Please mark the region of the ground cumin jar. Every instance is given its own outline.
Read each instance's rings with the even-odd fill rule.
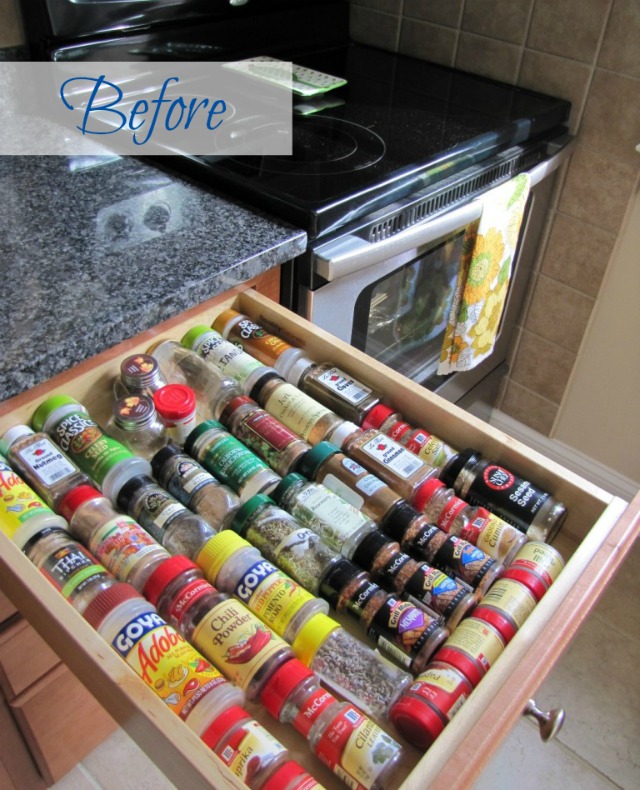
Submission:
[[[476,618],[472,615],[460,623],[433,657],[433,662],[443,662],[453,667],[463,674],[474,688],[485,675],[501,654],[505,646],[505,641],[498,631],[491,625],[483,620]]]
[[[526,586],[533,594],[538,602],[540,600],[561,572],[564,566],[564,560],[557,550],[545,543],[533,541],[528,543],[519,550],[510,566],[504,573],[504,578],[514,580]]]
[[[473,616],[491,624],[502,636],[506,644],[512,639],[534,609],[537,602],[536,598],[526,586],[515,580],[503,578],[495,582],[483,597],[474,611]]]

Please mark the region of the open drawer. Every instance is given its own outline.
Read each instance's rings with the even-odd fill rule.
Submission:
[[[219,297],[125,342],[34,389],[0,405],[0,433],[16,422],[28,422],[34,409],[48,393],[63,392],[78,398],[99,422],[109,413],[111,382],[122,358],[134,350],[145,350],[153,340],[164,337],[178,339],[195,323],[210,324],[217,313],[230,305],[304,349],[312,359],[332,362],[374,387],[413,424],[428,427],[454,447],[474,446],[487,456],[545,487],[566,504],[569,514],[555,544],[569,562],[526,623],[432,747],[424,755],[407,745],[405,759],[393,786],[409,789],[468,787],[524,709],[526,702],[544,679],[628,551],[640,527],[638,498],[630,506],[456,407],[416,385],[251,290],[245,290],[226,300]],[[185,727],[91,628],[53,589],[16,547],[0,533],[0,586],[50,645],[111,714],[171,780],[180,788],[239,788],[243,787],[197,737]],[[324,768],[293,729],[278,724],[259,709],[247,706],[328,789],[345,787]]]

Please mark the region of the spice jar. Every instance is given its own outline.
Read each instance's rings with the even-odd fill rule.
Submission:
[[[294,761],[289,761],[279,768],[275,772],[267,781],[263,786],[261,790],[325,790],[304,768]]]
[[[156,409],[170,439],[178,444],[183,445],[188,435],[197,426],[196,399],[194,390],[187,385],[172,383],[160,388],[154,393],[153,400]]]
[[[278,475],[285,476],[296,467],[302,455],[310,449],[310,445],[260,406],[249,397],[243,396],[231,401],[221,416],[221,421],[234,436],[266,462]]]
[[[196,461],[188,455],[177,444],[169,444],[160,450],[151,460],[152,472],[157,482],[182,504],[203,518],[215,530],[223,530],[228,526],[241,503],[236,494],[227,486],[222,484]]]
[[[217,368],[225,375],[237,381],[243,393],[253,398],[257,396],[265,382],[274,378],[282,379],[274,369],[262,363],[246,352],[239,346],[224,339],[220,333],[204,325],[199,325],[194,327],[185,334],[181,341],[182,345],[192,350],[209,363]]]
[[[227,678],[241,687],[250,701],[258,699],[263,686],[276,669],[292,657],[291,649],[283,640],[264,625],[240,602],[221,592],[204,580],[202,570],[184,556],[175,556],[166,561],[156,569],[145,585],[144,595],[157,607],[160,614],[172,625]]]
[[[135,395],[144,395],[152,397],[156,390],[168,383],[163,375],[157,360],[149,354],[134,354],[125,358],[120,365],[120,382],[128,394]]]
[[[152,604],[137,594],[130,585],[120,583],[96,597],[84,614],[85,618],[111,646],[144,681],[191,730],[202,736],[213,721],[231,706],[243,704],[244,694],[230,683],[170,625],[158,613]]]
[[[312,595],[262,556],[261,552],[234,532],[227,530],[214,536],[204,545],[197,558],[197,563],[202,569],[207,579],[220,590],[235,596],[276,633],[291,644],[299,629],[310,617],[319,612],[328,613],[329,606],[325,601]]]
[[[354,551],[365,536],[377,528],[375,523],[332,491],[321,484],[307,481],[301,474],[293,473],[284,478],[271,495],[275,501],[295,518],[303,526],[307,527],[320,536],[326,545],[350,559]]]
[[[440,618],[409,602],[401,600],[383,590],[369,578],[367,574],[349,560],[343,559],[329,573],[322,584],[322,593],[339,613],[346,612],[364,626],[367,634],[382,652],[405,668],[416,674],[422,671],[430,657],[450,633],[440,626]]]
[[[26,425],[16,425],[6,431],[0,441],[0,451],[6,456],[12,467],[16,469],[28,484],[50,508],[56,509],[58,503],[67,492],[78,485],[89,483],[89,479],[59,448],[54,445],[48,435],[42,432],[36,433]]]
[[[113,405],[113,413],[105,428],[105,433],[120,442],[135,454],[148,459],[167,443],[168,439],[166,429],[157,412],[152,399],[146,395],[129,395],[115,401]]]
[[[256,494],[271,491],[280,481],[280,476],[269,468],[267,464],[259,458],[241,442],[226,431],[220,423],[214,420],[207,420],[196,428],[189,436],[185,444],[185,450],[221,481],[230,486],[244,503]]]
[[[190,511],[150,478],[146,476],[137,476],[130,480],[120,491],[117,505],[122,511],[127,513],[139,524],[159,543],[172,554],[183,554],[191,558],[195,557],[204,543],[217,531],[201,517]]]
[[[71,490],[60,502],[60,512],[68,522],[71,534],[83,543],[104,566],[120,581],[129,583],[137,590],[141,592],[148,577],[158,565],[171,555],[131,518],[117,512],[108,499],[91,486],[83,485]]]
[[[474,611],[474,617],[490,623],[500,634],[506,645],[512,639],[534,609],[537,602],[536,598],[529,589],[518,581],[502,578],[493,585],[483,597]]]
[[[306,623],[298,634],[292,646],[295,656],[317,674],[321,680],[340,696],[349,701],[377,720],[385,720],[391,705],[411,684],[413,678],[410,674],[386,661],[375,651],[350,634],[333,619],[323,614],[317,614]]]
[[[60,447],[100,488],[103,493],[115,504],[121,487],[133,476],[141,474],[151,474],[150,464],[146,459],[133,455],[129,449],[116,440],[105,435],[99,425],[91,419],[86,408],[72,397],[64,395],[54,395],[42,402],[32,416],[32,425],[35,430],[47,432]]]
[[[263,689],[261,700],[269,712],[281,722],[291,724],[308,740],[312,750],[331,770],[351,787],[366,788],[370,790],[384,787],[400,761],[403,752],[400,745],[350,703],[340,703],[331,694],[321,687],[313,672],[294,659],[278,670]]]
[[[267,496],[260,494],[253,497],[238,510],[232,524],[233,529],[257,548],[267,559],[294,579],[308,591],[315,595],[319,593],[321,582],[332,566],[339,561],[340,555],[328,547],[315,532],[301,525],[288,513],[280,508]]]
[[[378,430],[372,429],[352,436],[344,445],[345,453],[383,480],[402,497],[412,503],[415,498],[419,498],[422,486],[430,479],[438,474],[437,470],[426,463]]]
[[[340,448],[355,434],[360,434],[360,429],[353,423],[345,420],[289,383],[275,379],[265,383],[257,399],[264,409],[311,445],[315,445],[322,440],[328,440]]]
[[[440,477],[447,485],[453,487],[456,493],[470,504],[484,507],[496,513],[509,523],[526,533],[530,540],[551,542],[566,517],[566,508],[562,503],[554,499],[551,494],[539,488],[530,482],[518,477],[508,470],[484,458],[474,449],[467,449],[452,458],[441,472]]]
[[[340,416],[361,426],[367,414],[380,403],[380,397],[371,389],[330,363],[317,364],[308,359],[301,359],[296,362],[286,377],[289,382],[334,411]]]
[[[420,428],[414,428],[403,419],[402,415],[386,405],[379,404],[369,412],[362,424],[363,430],[378,429],[430,465],[438,469],[442,467],[455,455],[456,451],[439,438]]]
[[[537,601],[541,599],[560,573],[564,567],[564,560],[557,550],[545,543],[533,541],[523,546],[515,556],[511,565],[504,573],[504,578],[515,580],[526,586],[533,594]]]
[[[485,675],[501,654],[505,646],[505,642],[497,630],[487,622],[476,618],[472,615],[460,623],[433,657],[433,662],[442,662],[456,668],[475,687]]]

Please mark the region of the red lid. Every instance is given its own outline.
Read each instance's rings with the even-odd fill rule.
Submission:
[[[277,670],[264,686],[260,696],[260,701],[274,718],[278,719],[281,709],[290,695],[301,682],[314,675],[312,671],[296,658],[292,658]]]
[[[137,599],[144,601],[143,596],[139,594],[133,586],[127,583],[119,582],[99,592],[86,608],[83,615],[93,628],[97,630],[107,615],[119,605],[125,601]]]
[[[250,397],[246,395],[242,395],[233,398],[227,405],[220,416],[220,420],[224,425],[229,420],[234,411],[243,405],[250,404],[257,406],[259,405]]]
[[[282,790],[282,788],[289,788],[289,784],[297,778],[300,784],[294,786],[289,790],[313,790],[321,787],[314,778],[300,765],[294,761],[288,761],[281,766],[262,786],[261,790]]]
[[[383,404],[379,404],[369,411],[369,412],[364,419],[361,426],[364,431],[374,428],[378,429],[383,422],[392,414],[393,414],[395,410]]]
[[[168,384],[155,391],[153,396],[155,407],[162,418],[169,420],[181,420],[193,413],[196,407],[196,400],[194,390],[187,385],[177,384]]]
[[[470,682],[473,687],[476,687],[487,671],[481,663],[471,658],[463,653],[455,647],[448,647],[445,645],[432,657],[432,661],[439,661],[449,665],[456,669]]]
[[[104,498],[104,495],[93,486],[84,484],[77,486],[70,490],[62,499],[58,507],[58,512],[69,522],[79,506],[85,502],[97,498]]]
[[[481,604],[473,611],[473,616],[486,622],[493,626],[499,632],[506,644],[514,637],[517,632],[518,628],[516,624],[511,617],[492,608],[485,607]]]
[[[531,569],[522,568],[510,566],[503,573],[502,578],[514,580],[519,582],[529,589],[536,599],[539,602],[548,589],[548,586],[542,577]]]
[[[184,572],[190,570],[196,570],[200,572],[200,577],[204,576],[202,570],[194,563],[185,556],[181,555],[177,555],[164,560],[151,574],[145,584],[143,591],[145,597],[155,605],[156,605],[165,587]]]
[[[416,491],[411,501],[411,503],[417,510],[422,511],[436,491],[445,487],[445,485],[441,480],[434,476],[422,484]]]
[[[435,740],[444,728],[446,720],[432,708],[426,700],[419,699],[406,693],[391,708],[389,712],[389,719],[402,735],[413,745],[420,749],[427,749]]]
[[[207,729],[201,738],[208,747],[215,751],[221,739],[225,736],[239,723],[245,721],[251,721],[253,718],[245,709],[240,706],[235,705],[230,707],[215,719]]]

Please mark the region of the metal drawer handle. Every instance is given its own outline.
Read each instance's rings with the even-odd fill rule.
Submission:
[[[565,713],[564,709],[560,708],[553,709],[547,712],[541,710],[534,699],[529,699],[522,715],[527,716],[534,720],[538,723],[539,727],[540,736],[543,742],[547,742],[556,736],[560,730],[565,720]]]

